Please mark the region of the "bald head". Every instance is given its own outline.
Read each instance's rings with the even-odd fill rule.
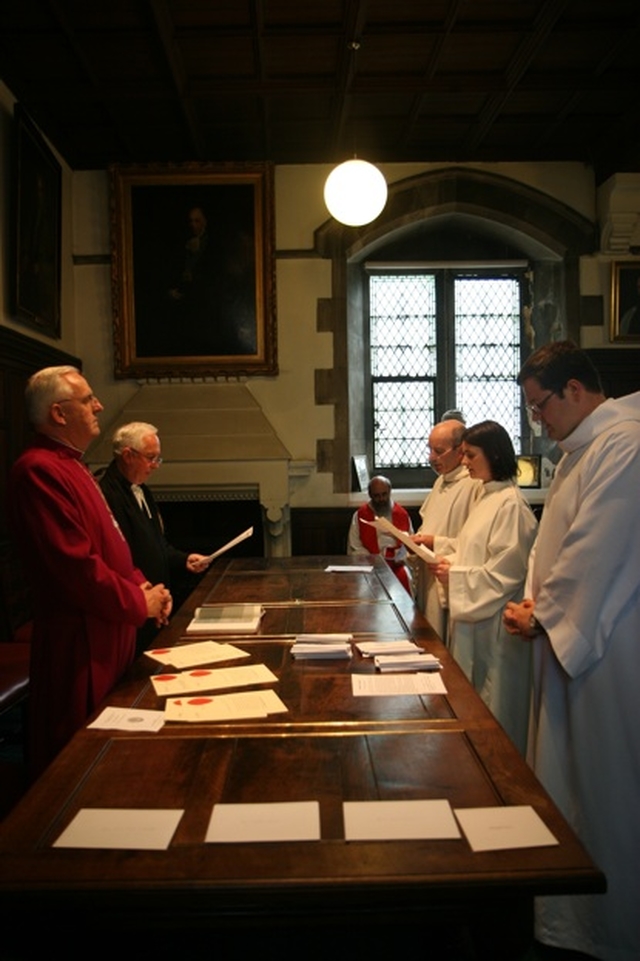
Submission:
[[[435,425],[429,435],[429,459],[432,469],[439,474],[446,474],[455,469],[461,462],[462,457],[460,445],[465,426],[461,421],[451,419]]]
[[[368,486],[368,490],[371,506],[377,516],[389,516],[391,509],[391,483],[388,478],[378,475],[371,479]]]

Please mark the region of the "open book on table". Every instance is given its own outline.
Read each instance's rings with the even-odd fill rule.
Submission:
[[[186,629],[187,634],[244,633],[253,633],[257,632],[264,610],[261,604],[222,604],[199,607],[195,609],[194,616]]]

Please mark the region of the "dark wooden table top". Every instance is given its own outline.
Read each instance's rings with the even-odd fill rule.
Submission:
[[[218,561],[158,640],[164,647],[193,641],[184,632],[195,607],[207,602],[262,602],[266,610],[257,636],[223,638],[250,652],[250,663],[265,663],[279,679],[274,688],[289,710],[264,721],[247,720],[230,723],[166,724],[158,734],[81,730],[0,827],[0,888],[4,912],[21,903],[60,909],[68,898],[113,918],[133,911],[157,917],[158,905],[174,919],[228,920],[234,917],[287,917],[290,912],[373,910],[415,911],[430,906],[488,903],[497,896],[516,897],[542,893],[584,893],[604,890],[604,879],[537,780],[385,564],[377,559],[372,573],[326,573],[327,563],[355,564],[357,559],[313,557],[305,558]],[[446,798],[454,808],[531,804],[560,842],[558,846],[474,853],[466,840],[345,842],[342,818],[342,801]],[[351,661],[296,661],[289,650],[296,632],[347,631],[359,639],[410,637],[441,658],[447,695],[356,698],[351,693],[351,674],[374,672],[372,662],[355,653]],[[81,808],[177,808],[185,811],[168,851],[70,850],[51,846]],[[322,839],[318,842],[214,844],[203,842],[214,803],[299,800],[319,801]],[[106,704],[160,709],[163,703],[149,680],[159,665],[144,655],[107,699]]]

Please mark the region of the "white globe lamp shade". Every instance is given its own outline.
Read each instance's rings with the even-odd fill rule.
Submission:
[[[388,190],[384,176],[379,169],[370,163],[359,159],[352,159],[337,166],[329,175],[325,183],[324,192],[325,203],[331,215],[339,222],[349,226],[360,226],[370,223],[381,213],[386,203]]]

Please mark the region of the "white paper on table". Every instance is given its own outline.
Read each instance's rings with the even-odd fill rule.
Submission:
[[[322,643],[318,644],[302,642],[295,642],[291,648],[291,654],[295,659],[304,660],[337,659],[350,659],[352,656],[351,646],[347,643]]]
[[[340,573],[371,573],[373,570],[373,565],[330,565],[325,568],[325,572]]]
[[[355,646],[363,657],[372,657],[376,655],[393,654],[414,654],[422,650],[415,643],[407,639],[399,639],[384,641],[380,640],[370,641],[358,641]]]
[[[455,839],[460,837],[460,832],[448,800],[432,799],[434,800],[400,800],[343,802],[343,815],[346,840]]]
[[[319,633],[317,634],[307,633],[295,635],[295,641],[303,643],[325,644],[340,643],[348,643],[352,641],[353,635],[349,633]]]
[[[320,840],[320,826],[319,805],[317,801],[304,801],[300,802],[281,802],[238,804],[218,804],[214,805],[205,840],[207,842],[227,843],[240,842],[307,841]]]
[[[249,657],[250,654],[230,644],[217,642],[210,640],[206,640],[168,648],[161,648],[145,651],[146,655],[164,665],[182,669],[225,661]]]
[[[201,691],[221,690],[229,688],[250,686],[256,684],[277,682],[277,676],[263,664],[255,664],[236,667],[207,669],[202,668],[173,674],[166,673],[155,675],[150,678],[156,693],[160,696],[174,696]]]
[[[441,675],[437,672],[423,672],[412,674],[351,674],[353,696],[390,696],[447,694]]]
[[[455,809],[454,813],[464,832],[473,851],[481,851],[511,849],[558,845],[558,841],[530,805],[479,808]]]
[[[154,732],[160,730],[165,722],[164,713],[160,711],[114,707],[108,705],[94,721],[87,725],[88,728],[106,730],[117,730],[141,732]]]
[[[184,811],[180,810],[154,809],[94,809],[84,808],[79,811],[71,822],[54,843],[52,847],[71,848],[90,848],[144,850],[167,850]]]
[[[425,562],[432,563],[436,561],[436,554],[424,545],[415,543],[411,538],[411,535],[399,529],[395,526],[385,517],[377,517],[372,521],[363,520],[362,522],[367,524],[384,533],[390,534],[406,546],[410,550]]]
[[[429,671],[438,671],[442,669],[442,665],[438,658],[431,654],[420,651],[410,654],[393,654],[375,655],[374,662],[377,670],[383,672],[396,671],[394,672]]]
[[[165,702],[165,719],[169,721],[197,722],[212,721],[230,721],[249,718],[266,718],[271,714],[288,712],[288,709],[275,692],[271,690],[243,692],[209,697],[203,695],[189,698],[169,699]]]

